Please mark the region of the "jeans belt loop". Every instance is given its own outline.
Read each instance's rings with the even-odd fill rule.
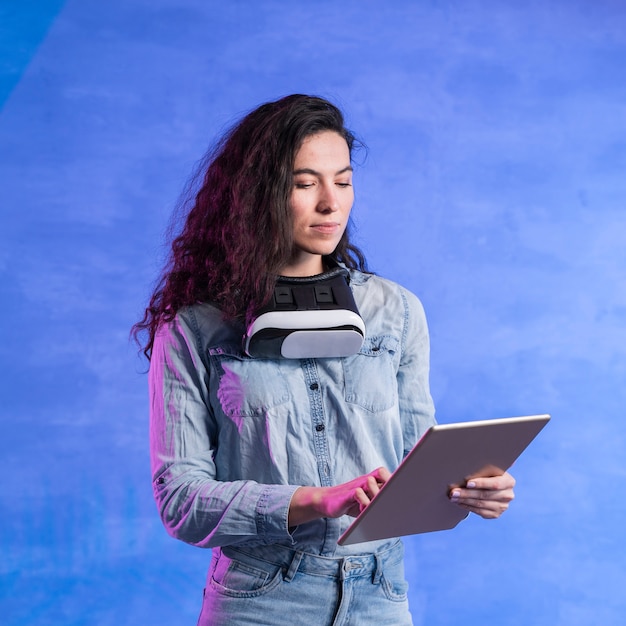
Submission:
[[[301,561],[303,556],[303,553],[299,551],[295,551],[293,557],[285,574],[283,578],[284,581],[289,582],[292,580],[298,570]]]
[[[339,563],[339,569],[340,567],[339,575],[339,579],[343,582],[346,578],[346,572],[349,568],[349,562],[347,558],[343,558]]]
[[[379,584],[383,574],[382,559],[380,555],[377,552],[374,556],[376,565],[376,568],[372,580],[373,584]]]

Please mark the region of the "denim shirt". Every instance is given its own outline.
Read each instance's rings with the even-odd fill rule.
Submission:
[[[155,338],[149,374],[151,421],[151,453],[154,493],[162,521],[170,535],[199,547],[279,544],[316,554],[339,556],[377,551],[390,542],[380,541],[341,547],[335,542],[354,518],[318,519],[290,529],[287,522],[290,500],[298,486],[329,486],[339,484],[383,466],[393,471],[429,426],[434,423],[434,409],[429,390],[429,339],[424,311],[417,297],[397,284],[377,276],[351,271],[350,286],[367,331],[360,353],[346,358],[304,359],[249,359],[241,349],[243,325],[223,321],[220,311],[208,303],[198,304],[180,310],[173,322],[162,325]]]

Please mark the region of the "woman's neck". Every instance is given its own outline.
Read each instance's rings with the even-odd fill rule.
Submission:
[[[312,276],[323,273],[325,269],[322,255],[308,255],[304,258],[295,259],[280,270],[280,275],[291,277],[303,277]]]

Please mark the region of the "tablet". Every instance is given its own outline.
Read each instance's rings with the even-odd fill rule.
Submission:
[[[448,494],[451,487],[463,485],[469,477],[490,476],[501,474],[509,468],[551,418],[548,414],[540,415],[435,425],[428,430],[409,453],[372,501],[360,514],[338,540],[339,545],[343,545],[454,528],[469,513],[449,500]]]

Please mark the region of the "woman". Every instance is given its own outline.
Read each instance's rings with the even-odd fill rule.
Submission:
[[[396,284],[365,272],[364,255],[350,242],[348,224],[354,198],[351,157],[356,142],[335,105],[316,97],[293,95],[255,109],[227,134],[213,153],[180,235],[173,242],[170,262],[135,333],[148,330],[145,352],[150,359],[151,443],[154,492],[163,523],[171,535],[193,545],[213,549],[199,624],[291,624],[298,618],[308,624],[410,624],[400,541],[393,539],[339,547],[337,538],[368,503],[435,418],[428,382],[429,341],[423,309],[416,297]],[[270,300],[278,276],[303,277],[319,275],[338,264],[349,269],[351,290],[367,331],[360,353],[348,357],[287,359],[249,358],[242,350],[242,337],[255,312]],[[499,517],[513,497],[514,478],[507,474],[475,480],[472,488],[457,489],[449,496],[461,506],[486,518]]]

